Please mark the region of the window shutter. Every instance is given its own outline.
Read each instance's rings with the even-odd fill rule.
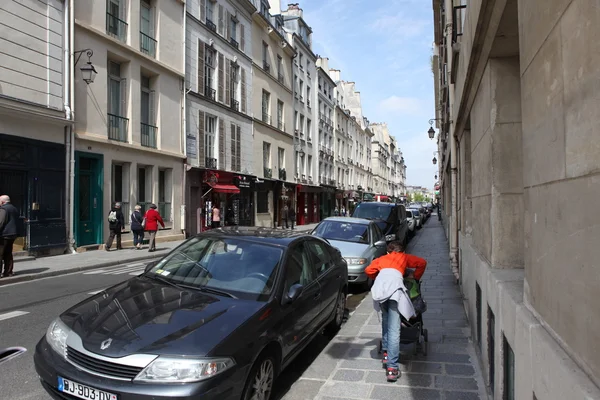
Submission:
[[[225,124],[224,119],[220,118],[219,119],[219,169],[222,170],[226,170],[226,161],[225,140]]]
[[[156,102],[156,92],[153,90],[151,90],[149,96],[149,124],[153,126],[157,126]]]
[[[224,73],[224,56],[222,53],[218,53],[219,74],[218,81],[219,79],[218,88],[218,101],[222,103],[224,102],[224,82],[225,78]]]
[[[225,81],[225,104],[229,106],[231,102],[231,89],[232,85],[231,78],[231,61],[226,59],[225,64],[226,62]]]
[[[199,111],[198,120],[198,153],[199,167],[205,167],[205,158],[206,160],[205,153],[205,115],[203,111]]]
[[[197,73],[197,92],[200,94],[204,94],[205,90],[204,83],[204,75],[205,45],[203,41],[199,40],[198,43],[198,50]]]
[[[241,127],[237,125],[236,144],[236,164],[238,168],[238,171],[241,171]]]
[[[224,35],[225,39],[229,42],[230,38],[230,32],[231,16],[228,10],[225,10],[224,29]]]
[[[246,96],[247,92],[246,83],[246,73],[245,69],[241,68],[241,111],[244,113],[248,112],[247,111],[247,105]]]
[[[224,14],[224,9],[222,5],[219,5],[218,8],[218,19],[219,17],[218,24],[218,33],[224,36],[224,20],[223,22]]]
[[[236,160],[237,162],[236,153],[236,128],[235,124],[232,123],[230,127],[231,145],[231,149],[230,153],[231,155],[231,171],[240,171],[237,167]]]
[[[241,23],[239,24],[240,34],[240,50],[243,52],[245,52],[245,26]]]
[[[199,13],[199,17],[201,22],[205,23],[206,21],[206,0],[200,0],[199,5],[200,8]]]

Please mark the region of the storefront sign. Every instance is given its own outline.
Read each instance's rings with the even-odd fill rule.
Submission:
[[[191,158],[192,159],[196,159],[197,157],[197,139],[195,134],[191,134],[189,132],[186,136],[186,149],[187,157]]]
[[[233,183],[239,188],[241,189],[244,188],[250,188],[251,181],[246,177],[244,176],[239,176],[241,177],[236,177],[233,179]]]

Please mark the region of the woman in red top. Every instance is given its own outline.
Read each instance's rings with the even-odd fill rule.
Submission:
[[[157,210],[157,206],[155,204],[151,204],[149,210],[147,210],[144,217],[145,223],[145,231],[149,232],[150,239],[149,240],[149,252],[153,252],[156,250],[155,243],[155,239],[158,228],[159,223],[164,229],[165,225],[162,218]]]

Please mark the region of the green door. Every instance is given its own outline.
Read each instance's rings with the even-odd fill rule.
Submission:
[[[103,162],[102,155],[83,153],[76,153],[76,160],[75,201],[75,217],[76,245],[81,246],[95,244],[100,244],[102,241],[103,223],[102,194],[102,166]]]

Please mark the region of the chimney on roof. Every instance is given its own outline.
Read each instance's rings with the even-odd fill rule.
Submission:
[[[291,16],[296,16],[302,18],[303,18],[303,10],[300,8],[299,3],[290,3],[289,5],[288,3],[288,8],[286,13]]]

